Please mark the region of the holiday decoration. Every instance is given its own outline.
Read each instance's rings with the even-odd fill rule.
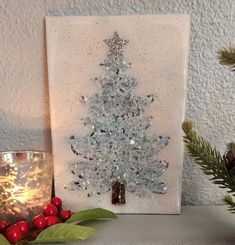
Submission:
[[[37,229],[42,229],[46,227],[46,221],[44,216],[40,214],[41,215],[36,215],[38,216],[34,217],[33,222],[34,227]]]
[[[30,227],[31,222],[29,223],[23,220],[11,225],[4,220],[0,220],[0,245],[6,245],[14,244],[21,245],[35,243],[60,243],[64,242],[84,240],[90,237],[94,233],[95,229],[93,228],[77,225],[81,222],[94,220],[99,219],[115,219],[116,215],[110,211],[98,208],[94,209],[81,211],[75,214],[71,214],[71,210],[62,210],[62,200],[57,197],[53,197],[50,204],[46,204],[43,208],[42,212],[45,213],[45,210],[50,210],[52,206],[56,208],[56,213],[53,208],[54,215],[48,216],[44,216],[40,214],[34,217],[32,221],[33,227]],[[53,203],[59,203],[59,207],[55,207]]]
[[[71,217],[71,211],[69,210],[61,210],[60,214],[61,218],[61,220],[65,221]]]
[[[144,108],[154,102],[156,95],[150,94],[144,97],[138,96],[133,93],[133,90],[138,84],[137,80],[130,76],[125,75],[125,71],[130,65],[124,58],[123,48],[129,40],[121,39],[116,31],[114,32],[113,37],[104,41],[109,47],[108,54],[104,62],[100,64],[106,71],[106,75],[94,79],[101,84],[102,90],[90,97],[81,96],[81,100],[89,106],[89,116],[83,119],[84,125],[91,128],[91,132],[86,136],[82,137],[70,136],[71,149],[74,154],[82,157],[82,161],[77,161],[70,164],[69,168],[75,179],[72,183],[71,189],[86,190],[92,185],[92,190],[87,193],[88,198],[94,195],[101,195],[112,190],[112,204],[125,204],[125,189],[129,192],[139,197],[149,197],[153,194],[166,194],[167,186],[158,178],[165,172],[168,167],[167,161],[163,160],[156,160],[156,155],[170,142],[170,137],[161,135],[147,134],[147,130],[151,125],[151,116],[148,117],[144,116]]]
[[[62,200],[61,199],[57,197],[53,197],[51,200],[51,204],[52,204],[58,208],[60,209],[62,205]]]
[[[228,47],[230,48],[225,48],[221,49],[218,53],[218,57],[220,64],[229,66],[232,72],[233,71],[234,73],[235,69],[235,47]]]
[[[58,213],[58,209],[52,204],[48,204],[44,206],[43,211],[44,216],[56,216]]]
[[[65,208],[76,212],[77,203],[83,208],[98,206],[122,213],[179,213],[180,207],[181,169],[183,158],[183,144],[180,129],[184,114],[186,59],[188,39],[188,30],[189,24],[187,15],[162,16],[127,16],[93,17],[68,17],[58,18],[48,17],[46,21],[47,35],[50,101],[53,145],[53,154],[55,165],[55,193],[66,200]]]
[[[212,147],[210,143],[197,134],[193,129],[192,123],[189,121],[185,121],[182,126],[183,130],[185,134],[184,138],[188,151],[191,156],[195,158],[196,162],[198,163],[202,170],[206,175],[212,176],[211,180],[221,188],[225,188],[228,189],[228,193],[232,193],[234,196],[235,190],[235,177],[234,173],[235,161],[235,142],[232,142],[227,145],[227,152],[223,155],[220,154],[219,151]],[[224,200],[229,206],[229,211],[235,212],[235,202],[233,202],[232,197],[228,195],[229,196],[225,196]]]
[[[13,221],[24,219],[29,219],[39,213],[43,205],[50,199],[51,195],[52,177],[53,173],[52,166],[52,161],[50,155],[44,152],[30,151],[16,151],[12,152],[4,152],[0,153],[0,218]]]
[[[202,137],[198,135],[194,129],[191,121],[186,121],[182,124],[182,128],[185,134],[184,138],[188,151],[191,156],[195,158],[196,163],[198,163],[202,170],[206,175],[212,176],[211,180],[221,188],[227,189],[234,197],[235,193],[235,142],[231,142],[227,144],[227,148],[225,154],[221,155],[219,151],[211,146],[211,144]],[[233,47],[221,49],[218,53],[218,57],[220,64],[230,66],[231,71],[235,72],[235,48]],[[235,203],[231,195],[227,195],[224,197],[224,201],[228,206],[228,210],[235,214]]]
[[[9,223],[8,222],[4,220],[0,220],[0,233],[4,233],[9,226]]]

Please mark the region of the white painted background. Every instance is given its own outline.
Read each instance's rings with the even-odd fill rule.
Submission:
[[[226,68],[219,65],[216,59],[216,52],[222,47],[235,42],[235,23],[234,19],[235,13],[235,0],[229,0],[112,0],[0,0],[0,150],[25,149],[51,150],[47,73],[44,19],[45,15],[103,15],[136,14],[181,13],[191,13],[191,29],[188,78],[188,93],[186,117],[193,120],[198,131],[222,151],[225,143],[235,138],[235,83],[234,74],[230,73]],[[208,181],[191,159],[185,156],[183,179],[183,204],[194,205],[200,205],[219,204],[223,192]]]

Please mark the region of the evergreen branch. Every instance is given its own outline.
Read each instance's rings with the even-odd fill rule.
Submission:
[[[231,192],[235,194],[235,182],[234,182],[226,168],[221,162],[222,161],[220,153],[214,148],[212,148],[209,142],[205,140],[194,131],[193,128],[192,122],[186,121],[182,124],[182,128],[185,134],[183,138],[190,156],[192,156],[205,174],[213,177],[210,180],[221,188],[228,188],[228,192],[231,193]]]
[[[235,154],[235,142],[231,142],[227,144],[226,152],[227,150],[227,152],[231,151],[233,154],[234,156]]]
[[[235,203],[232,198],[233,197],[229,195],[225,195],[223,199],[223,200],[225,203],[226,205],[227,203],[228,209],[231,213],[235,213]]]
[[[222,49],[218,52],[218,56],[219,62],[220,64],[230,66],[232,71],[235,71],[235,47],[231,47],[226,49],[227,48]]]

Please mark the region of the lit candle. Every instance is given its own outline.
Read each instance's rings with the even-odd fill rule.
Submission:
[[[46,204],[50,200],[51,194],[53,170],[51,157],[48,153],[32,151],[15,151],[13,152],[4,152],[0,153],[0,219],[5,219],[10,222],[14,222],[18,220],[30,220],[34,216],[40,213],[44,204]]]

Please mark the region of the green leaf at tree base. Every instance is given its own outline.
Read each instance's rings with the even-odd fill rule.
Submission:
[[[30,242],[30,244],[35,243],[59,243],[72,241],[83,240],[87,239],[89,237],[94,234],[95,230],[94,228],[87,227],[83,226],[79,226],[74,224],[68,224],[65,223],[61,224],[57,224],[48,228],[44,230],[37,236],[36,240]]]
[[[97,209],[93,209],[81,211],[72,215],[66,222],[66,223],[81,222],[93,220],[102,219],[116,219],[117,217],[114,213],[108,210],[100,208],[95,208]]]
[[[5,237],[1,234],[0,235],[0,245],[11,245]]]

